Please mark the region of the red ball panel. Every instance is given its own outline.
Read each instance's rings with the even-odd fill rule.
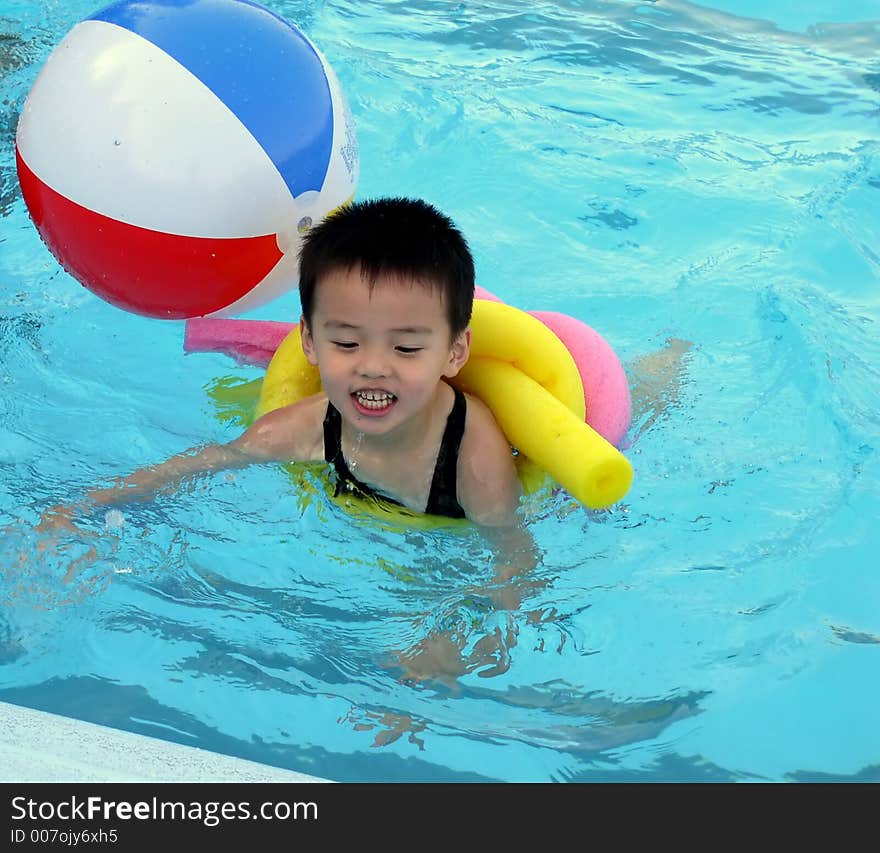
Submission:
[[[182,236],[141,228],[109,218],[79,205],[50,188],[33,173],[16,149],[18,175],[25,202],[38,231],[49,249],[69,273],[91,291],[106,301],[127,311],[154,318],[175,319],[203,316],[231,305],[255,287],[283,257],[274,234],[252,237],[223,239]]]

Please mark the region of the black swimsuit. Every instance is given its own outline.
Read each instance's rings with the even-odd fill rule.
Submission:
[[[463,392],[453,388],[455,397],[453,406],[449,414],[437,457],[425,513],[455,518],[465,518],[465,513],[457,499],[457,465],[459,448],[464,431],[466,415],[466,400]],[[324,459],[333,465],[337,476],[335,496],[339,496],[343,491],[352,493],[361,498],[371,498],[399,506],[400,502],[377,492],[356,478],[349,469],[341,449],[341,415],[329,401],[323,424],[324,432]]]

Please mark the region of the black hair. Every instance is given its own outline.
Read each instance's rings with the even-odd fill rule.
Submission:
[[[305,235],[299,261],[300,282],[299,287],[303,316],[307,325],[311,324],[316,286],[321,278],[336,269],[351,269],[359,265],[362,275],[372,289],[380,275],[389,274],[426,282],[439,287],[446,306],[453,339],[466,329],[470,321],[473,303],[475,281],[474,262],[466,240],[450,218],[422,200],[393,197],[351,203],[331,213]]]

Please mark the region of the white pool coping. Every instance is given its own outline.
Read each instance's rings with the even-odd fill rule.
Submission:
[[[280,782],[309,783],[330,781],[208,751],[131,733],[15,705],[0,702],[0,782]]]

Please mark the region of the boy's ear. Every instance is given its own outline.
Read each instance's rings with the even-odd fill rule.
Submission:
[[[305,318],[301,316],[299,324],[303,351],[309,364],[313,366],[317,366],[317,358],[315,352],[315,346],[311,331]]]
[[[448,378],[456,376],[467,361],[469,356],[471,337],[471,331],[468,326],[453,342],[450,353],[450,357],[443,375]]]

